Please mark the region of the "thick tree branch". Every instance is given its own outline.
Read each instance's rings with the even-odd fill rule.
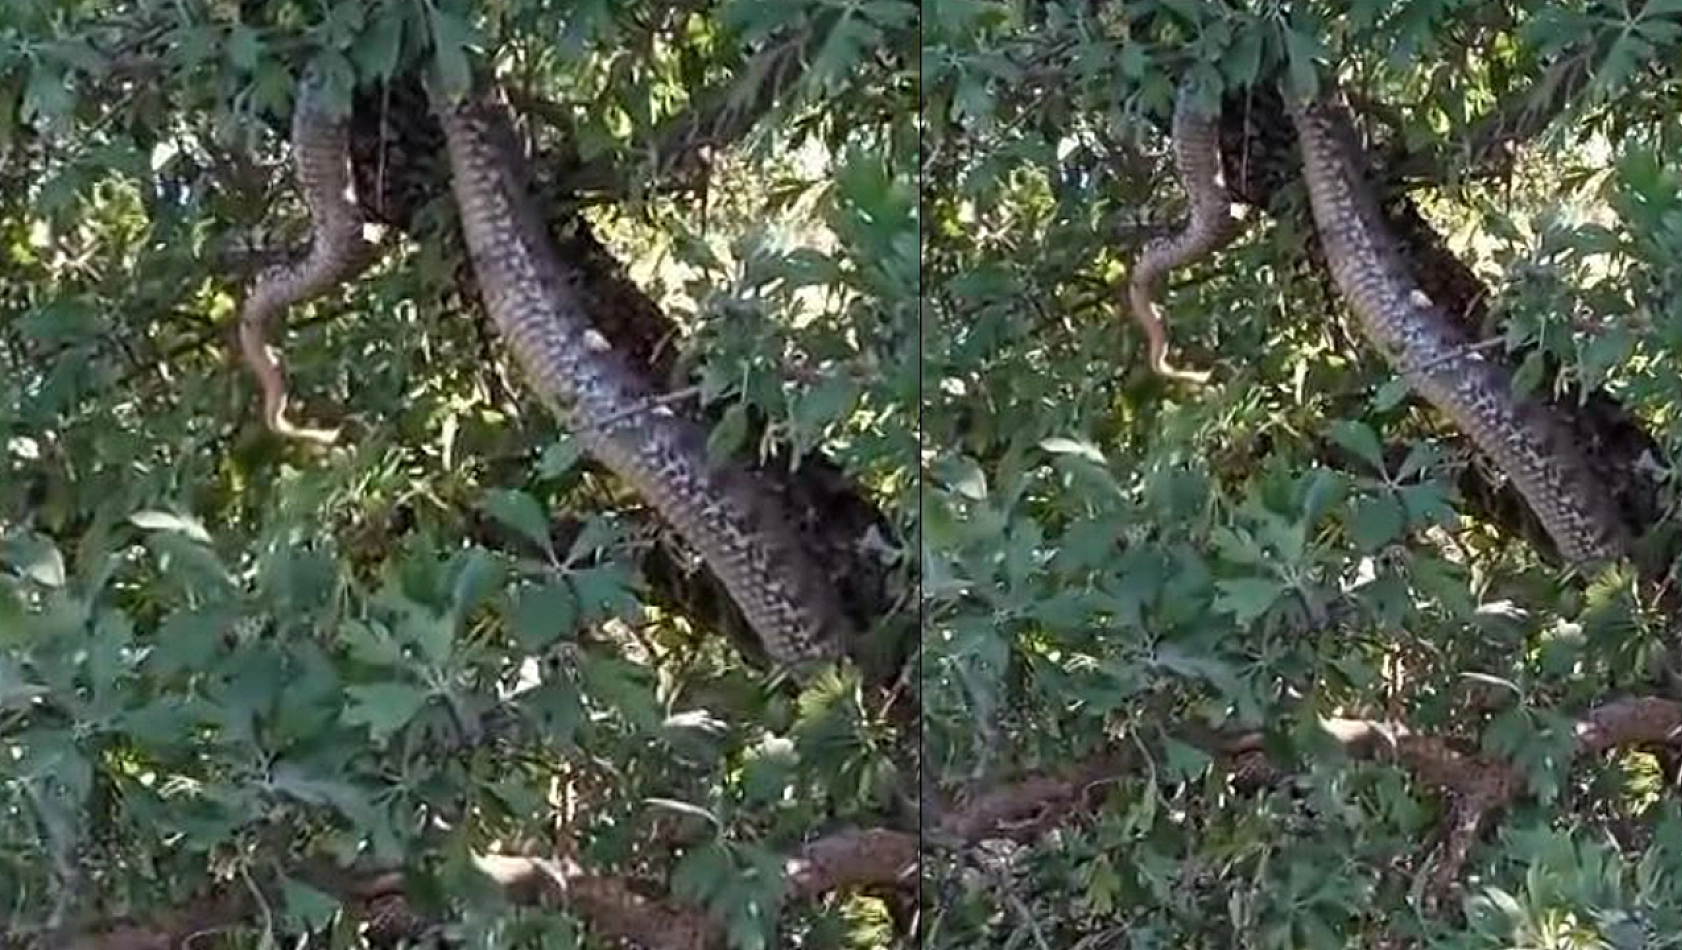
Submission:
[[[630,940],[650,950],[714,950],[724,945],[724,929],[703,912],[670,898],[652,898],[632,879],[588,872],[571,859],[492,854],[475,856],[474,864],[507,900],[515,904],[567,908],[584,920],[598,936]],[[806,901],[871,887],[906,888],[915,886],[919,842],[915,834],[879,828],[848,829],[812,841],[787,859],[785,867],[791,899]],[[18,950],[174,950],[196,936],[246,925],[258,915],[258,905],[248,889],[230,885],[172,912],[149,919],[126,918],[88,927],[75,935],[56,939],[38,938],[18,945]],[[387,869],[348,872],[327,867],[301,868],[298,876],[339,899],[352,916],[371,920],[387,937],[414,936],[431,925],[407,900],[401,873]]]
[[[1493,818],[1527,792],[1524,772],[1509,762],[1464,750],[1465,743],[1453,737],[1422,734],[1401,723],[1351,718],[1321,720],[1321,730],[1352,759],[1393,763],[1451,801],[1444,823],[1444,844],[1431,877],[1434,896],[1447,897],[1458,886],[1468,855]],[[1137,745],[1119,744],[1081,765],[1025,776],[974,795],[953,807],[940,809],[941,816],[931,829],[935,840],[953,847],[991,839],[1029,840],[1096,806],[1095,789],[1140,774],[1141,752]],[[1617,749],[1648,748],[1682,749],[1682,702],[1652,696],[1611,701],[1587,711],[1571,728],[1574,761],[1582,761]],[[1270,759],[1261,733],[1252,731],[1213,733],[1187,727],[1177,737],[1203,750],[1243,788],[1259,788],[1282,781],[1298,763]]]

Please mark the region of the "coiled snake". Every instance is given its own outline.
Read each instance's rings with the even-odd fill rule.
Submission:
[[[1411,389],[1455,423],[1505,473],[1536,514],[1563,557],[1572,564],[1619,557],[1629,551],[1629,533],[1609,492],[1596,479],[1581,445],[1551,405],[1513,392],[1513,370],[1488,357],[1450,316],[1428,298],[1410,275],[1399,243],[1386,227],[1373,187],[1362,176],[1362,154],[1346,109],[1327,95],[1309,103],[1290,101],[1314,222],[1335,284],[1353,311],[1364,334],[1398,370]],[[1176,153],[1200,156],[1195,164],[1180,160],[1186,189],[1213,192],[1221,186],[1207,170],[1218,156],[1213,124],[1181,122],[1184,94],[1175,119]],[[1219,234],[1218,221],[1208,217],[1227,200],[1224,192],[1192,199],[1193,214],[1185,232],[1169,247],[1202,248],[1176,260],[1175,266],[1217,246],[1192,240],[1193,234]],[[1199,208],[1214,224],[1199,225]]]
[[[629,484],[693,546],[738,604],[774,662],[789,663],[836,656],[852,635],[834,588],[796,535],[789,515],[747,467],[709,459],[706,429],[657,399],[655,390],[593,327],[525,187],[524,164],[503,106],[482,92],[451,104],[435,93],[432,104],[445,132],[453,191],[466,243],[488,314],[506,340],[530,382],[598,462]],[[361,219],[332,196],[342,195],[348,159],[344,126],[301,100],[293,126],[299,186],[305,190],[318,227],[311,255],[298,273],[271,279],[265,301],[295,301],[305,297],[299,287],[315,290],[358,272],[366,246],[346,239],[348,221]],[[269,303],[261,316],[285,306]]]

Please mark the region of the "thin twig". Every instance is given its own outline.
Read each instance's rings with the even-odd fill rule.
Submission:
[[[1422,365],[1412,368],[1412,372],[1424,372],[1446,363],[1475,352],[1496,348],[1505,342],[1504,338],[1497,337],[1471,343],[1455,348],[1428,361]]]

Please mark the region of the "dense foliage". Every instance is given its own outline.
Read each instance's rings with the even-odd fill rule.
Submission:
[[[354,286],[295,313],[279,335],[301,420],[344,427],[332,448],[284,442],[261,429],[251,375],[232,355],[231,323],[256,265],[304,242],[309,220],[291,184],[285,136],[296,77],[313,64],[344,106],[418,62],[435,77],[464,82],[474,63],[493,65],[539,154],[608,173],[589,181],[587,219],[645,292],[684,330],[671,388],[715,414],[714,450],[790,461],[821,450],[887,519],[874,551],[904,593],[914,589],[917,244],[914,4],[730,1],[716,4],[277,0],[273,3],[9,0],[0,6],[0,797],[0,945],[245,902],[247,911],[205,926],[230,946],[270,946],[315,929],[350,947],[367,919],[345,874],[364,865],[402,869],[411,911],[474,946],[606,946],[615,921],[590,902],[616,881],[655,901],[629,918],[644,925],[672,906],[703,911],[735,947],[870,947],[895,939],[881,896],[789,894],[783,860],[828,829],[902,822],[915,751],[850,664],[797,688],[750,665],[706,624],[649,598],[637,565],[649,549],[671,544],[633,497],[589,466],[524,386],[474,306],[446,200],[385,242],[381,265]],[[516,909],[473,870],[472,854],[549,856],[577,871],[576,891],[558,907]],[[735,90],[691,140],[669,137],[718,88]],[[904,643],[915,631],[909,593],[872,634]]]
[[[925,858],[927,947],[1671,947],[1682,924],[1682,822],[1666,740],[1572,761],[1575,722],[1618,697],[1662,693],[1677,641],[1675,603],[1666,604],[1682,377],[1682,120],[1677,113],[1682,4],[1418,1],[1363,4],[1141,0],[1120,4],[937,1],[924,5],[924,657],[925,767],[944,807]],[[1287,124],[1242,126],[1269,87],[1309,93],[1331,79],[1348,92],[1379,180],[1422,212],[1426,228],[1403,236],[1416,260],[1458,259],[1476,280],[1487,351],[1510,358],[1533,390],[1599,389],[1645,437],[1641,562],[1584,578],[1566,573],[1470,484],[1491,479],[1462,438],[1407,392],[1355,328],[1322,264],[1293,168],[1234,246],[1173,279],[1164,296],[1181,365],[1214,373],[1206,388],[1167,383],[1151,375],[1123,294],[1129,262],[1185,213],[1166,138],[1176,87],[1189,81],[1204,105],[1226,101],[1226,146],[1263,162],[1291,155]],[[1318,722],[1375,723],[1454,744],[1438,773],[1421,766],[1422,745],[1335,743]],[[1472,836],[1455,830],[1493,780],[1508,806]]]

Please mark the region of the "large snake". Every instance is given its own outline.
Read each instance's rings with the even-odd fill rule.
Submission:
[[[265,341],[272,323],[293,306],[329,292],[363,271],[374,261],[374,246],[363,238],[364,221],[352,194],[346,119],[332,116],[321,102],[322,85],[318,77],[308,74],[298,86],[291,129],[294,175],[312,219],[311,247],[300,261],[266,269],[257,278],[245,302],[239,322],[238,337],[242,355],[259,380],[263,401],[263,419],[268,428],[281,436],[328,444],[336,439],[337,431],[296,426],[287,416],[288,395],[283,371]]]
[[[674,412],[635,368],[594,328],[526,189],[524,164],[503,107],[482,93],[452,104],[435,95],[433,106],[445,132],[454,194],[466,243],[488,314],[507,341],[528,378],[596,460],[627,482],[697,550],[743,611],[773,661],[787,663],[836,656],[852,635],[835,589],[795,533],[792,516],[748,467],[709,459],[705,427]],[[294,119],[293,143],[298,180],[315,218],[316,232],[310,257],[295,270],[275,272],[258,285],[241,337],[248,361],[262,351],[260,329],[279,309],[354,275],[364,265],[368,248],[360,239],[360,216],[345,196],[349,157],[346,127],[301,95]],[[271,408],[269,419],[284,418]]]
[[[1192,383],[1207,382],[1208,373],[1176,369],[1167,360],[1168,342],[1163,320],[1155,299],[1168,272],[1194,263],[1232,242],[1242,229],[1242,220],[1236,216],[1221,178],[1219,152],[1219,115],[1205,115],[1196,104],[1193,84],[1184,82],[1179,90],[1171,123],[1172,145],[1176,170],[1188,199],[1188,218],[1178,234],[1150,243],[1132,269],[1129,287],[1130,311],[1146,335],[1150,370],[1162,377]]]
[[[1394,364],[1410,387],[1449,418],[1507,475],[1532,508],[1566,560],[1574,563],[1617,557],[1625,553],[1630,539],[1609,491],[1596,478],[1581,445],[1548,403],[1514,393],[1511,367],[1484,354],[1442,308],[1427,297],[1408,272],[1400,245],[1385,225],[1375,193],[1360,171],[1361,150],[1346,109],[1326,96],[1310,103],[1290,102],[1289,109],[1299,141],[1312,212],[1335,284],[1354,312],[1366,336]]]
[[[434,106],[446,134],[453,188],[466,241],[488,313],[506,339],[534,388],[558,411],[593,457],[632,486],[698,550],[741,608],[774,661],[790,662],[833,656],[850,635],[835,590],[793,532],[792,519],[747,467],[709,460],[706,428],[659,402],[653,389],[592,325],[573,284],[560,263],[525,186],[523,164],[504,108],[483,93],[451,103],[435,97]]]
[[[1314,219],[1335,284],[1355,314],[1366,337],[1395,365],[1410,388],[1451,419],[1517,487],[1566,560],[1575,563],[1618,557],[1629,550],[1628,532],[1610,492],[1597,480],[1580,443],[1550,404],[1515,393],[1511,367],[1488,356],[1442,308],[1429,299],[1408,271],[1402,248],[1385,224],[1375,193],[1360,171],[1362,154],[1346,109],[1327,96],[1306,104],[1293,101],[1289,107],[1299,146]],[[1153,371],[1177,378],[1201,378],[1166,366],[1164,334],[1151,298],[1163,272],[1205,256],[1235,236],[1237,227],[1219,173],[1218,117],[1195,114],[1189,84],[1183,83],[1172,124],[1178,172],[1190,200],[1191,216],[1181,234],[1148,249],[1134,271],[1131,303],[1150,340]]]

